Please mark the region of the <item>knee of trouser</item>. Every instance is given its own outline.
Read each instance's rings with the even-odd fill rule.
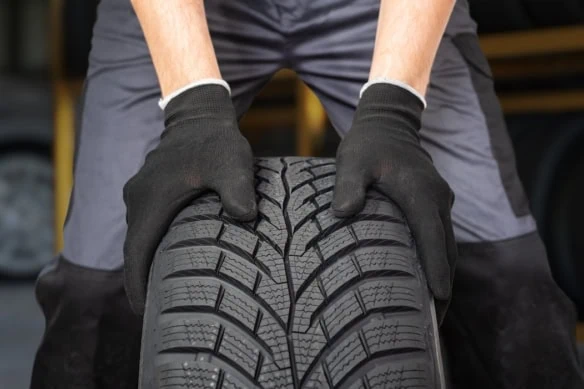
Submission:
[[[92,316],[98,316],[105,304],[117,297],[125,297],[123,286],[123,277],[121,271],[107,271],[80,266],[60,256],[49,268],[40,275],[36,284],[35,295],[48,321],[56,315],[64,316],[70,320]]]
[[[488,296],[492,300],[512,300],[518,298],[522,295],[530,296],[530,300],[547,292],[552,292],[558,288],[553,278],[548,261],[545,248],[537,232],[515,238],[497,242],[469,243],[459,244],[459,259],[457,264],[454,291],[457,297],[464,299],[475,295]]]
[[[530,306],[539,306],[540,310],[545,310],[545,306],[552,304],[570,310],[572,305],[556,283],[551,272],[545,248],[537,232],[533,232],[527,235],[499,242],[464,244],[459,245],[459,251],[460,257],[458,263],[454,289],[455,297],[464,302],[476,304],[479,298],[482,304],[504,306],[511,307],[518,312],[523,308],[527,311],[531,311]]]

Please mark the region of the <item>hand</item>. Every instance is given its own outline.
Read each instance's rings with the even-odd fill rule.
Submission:
[[[452,282],[457,254],[450,214],[454,196],[448,185],[436,170],[428,153],[421,147],[418,135],[423,107],[421,100],[403,88],[388,84],[374,84],[365,90],[357,108],[351,130],[340,144],[337,153],[337,175],[332,209],[337,217],[348,217],[363,209],[367,187],[371,185],[394,201],[402,209],[414,237],[429,287],[435,298],[446,304],[450,297]]]
[[[248,142],[239,132],[236,115],[228,92],[224,87],[216,85],[205,85],[188,90],[171,100],[165,110],[165,128],[159,146],[147,155],[143,168],[124,186],[124,201],[126,205],[128,229],[124,247],[125,288],[133,310],[139,314],[143,313],[150,266],[156,249],[174,218],[194,199],[206,190],[213,190],[220,195],[225,211],[234,218],[245,222],[256,218],[257,208],[255,198],[252,151]]]

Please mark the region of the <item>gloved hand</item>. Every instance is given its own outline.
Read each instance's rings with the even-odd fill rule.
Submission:
[[[235,110],[226,87],[217,85],[204,85],[186,91],[171,100],[165,109],[165,127],[159,146],[147,155],[144,165],[137,174],[128,181],[124,188],[124,201],[126,205],[128,229],[124,246],[125,288],[133,310],[140,315],[144,312],[145,298],[150,266],[156,249],[174,218],[194,199],[206,190],[212,190],[220,195],[225,211],[233,218],[243,221],[255,219],[257,212],[254,185],[253,157],[250,145],[240,133]]]
[[[450,214],[454,198],[449,186],[436,170],[428,153],[421,147],[418,135],[423,107],[422,101],[406,89],[389,84],[373,84],[365,90],[358,105],[351,130],[342,141],[337,152],[337,176],[332,207],[336,217],[347,217],[360,211],[364,205],[367,186],[372,186],[393,200],[402,210],[412,231],[431,292],[445,306],[449,299],[457,254]]]

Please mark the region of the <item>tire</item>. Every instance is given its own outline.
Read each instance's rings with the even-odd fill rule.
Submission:
[[[49,263],[53,255],[53,188],[52,178],[53,174],[49,151],[41,146],[30,144],[7,144],[0,148],[0,216],[0,272],[0,276],[18,279],[30,279],[36,277],[43,267]]]
[[[567,114],[565,115],[545,115],[521,116],[509,121],[509,128],[512,134],[520,177],[525,184],[533,215],[537,222],[539,232],[546,246],[553,275],[560,288],[576,303],[580,317],[584,317],[584,266],[581,260],[584,254],[584,245],[581,236],[581,216],[584,210],[582,200],[584,193],[584,158],[581,152],[584,141],[584,128],[581,114]]]
[[[522,30],[528,29],[532,27],[532,22],[527,14],[521,1],[519,0],[469,0],[470,10],[472,16],[478,25],[478,29],[480,33],[495,33]]]
[[[371,190],[364,210],[354,218],[342,220],[334,217],[330,209],[335,170],[333,159],[272,158],[257,160],[257,187],[259,215],[254,223],[238,223],[224,214],[218,196],[210,194],[198,199],[177,216],[159,247],[151,271],[144,322],[139,388],[407,388],[444,388],[444,383],[435,312],[408,228],[401,213],[393,202]]]
[[[522,0],[526,10],[534,24],[536,28],[553,27],[571,25],[578,25],[584,22],[584,3],[580,0]]]

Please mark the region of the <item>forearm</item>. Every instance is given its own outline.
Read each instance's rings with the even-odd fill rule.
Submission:
[[[208,78],[221,78],[221,76],[210,36],[205,15],[204,2],[200,0],[174,0],[170,1],[150,0],[131,0],[144,33],[158,77],[163,97],[192,82]]]
[[[418,91],[421,95],[425,95],[430,76],[431,69],[441,39],[456,0],[381,0],[381,6],[375,47],[370,76],[370,80],[384,78],[404,82]]]

